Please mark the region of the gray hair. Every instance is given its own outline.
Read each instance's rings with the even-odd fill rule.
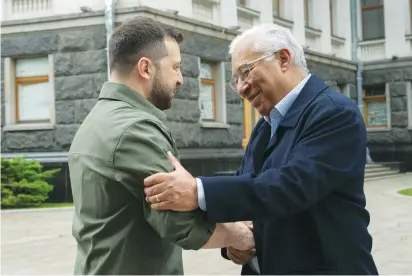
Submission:
[[[247,39],[254,37],[255,41],[252,51],[264,54],[269,54],[284,48],[289,50],[294,64],[298,67],[307,72],[308,72],[306,61],[303,49],[302,47],[293,36],[289,29],[272,23],[264,23],[266,24],[257,25],[245,31],[236,37],[231,43],[229,47],[229,54],[232,54],[234,50],[239,44]],[[273,58],[273,55],[267,59],[269,60]]]

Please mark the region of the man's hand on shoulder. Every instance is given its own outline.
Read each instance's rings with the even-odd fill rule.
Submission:
[[[196,180],[179,162],[169,151],[168,153],[168,157],[175,169],[172,173],[156,173],[144,179],[146,199],[153,209],[160,210],[191,211],[198,208],[198,203],[197,184]]]

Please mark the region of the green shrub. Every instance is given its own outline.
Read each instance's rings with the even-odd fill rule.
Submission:
[[[43,171],[43,166],[38,161],[32,160],[27,160],[22,157],[18,157],[8,160],[1,158],[1,207],[12,207],[37,205],[45,202],[48,198],[48,194],[53,190],[53,186],[47,183],[46,180],[52,177],[58,173],[61,169],[55,169]]]

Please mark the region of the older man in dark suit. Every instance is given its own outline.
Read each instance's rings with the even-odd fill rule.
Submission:
[[[256,247],[256,259],[247,265],[253,273],[268,274],[378,274],[377,269],[371,254],[372,240],[367,228],[370,220],[364,193],[364,172],[366,160],[366,131],[362,116],[354,103],[336,90],[328,87],[323,80],[309,74],[302,48],[287,29],[273,24],[264,24],[245,31],[232,42],[230,49],[232,57],[232,88],[251,103],[263,116],[257,124],[248,145],[237,176],[201,177],[194,179],[172,156],[168,156],[176,168],[174,172],[156,174],[145,179],[147,200],[154,209],[166,209],[187,211],[199,208],[205,212],[208,220],[214,222],[252,221]],[[236,252],[250,256],[246,261],[250,261],[253,255],[248,252]],[[232,252],[228,248],[228,255],[233,256]]]

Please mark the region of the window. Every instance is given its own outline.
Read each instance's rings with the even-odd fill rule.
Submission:
[[[412,129],[412,82],[408,82],[407,85],[407,100],[408,118],[408,128],[411,129]]]
[[[225,70],[223,62],[216,62],[201,60],[200,65],[199,83],[200,87],[199,92],[199,97],[200,121],[203,123],[215,123],[226,124],[226,99],[225,88],[226,86],[224,74]],[[203,124],[205,126],[216,126],[216,124],[209,125]]]
[[[251,104],[247,99],[243,99],[244,111],[244,137],[242,141],[242,147],[245,149],[249,141],[251,133],[254,127],[260,118],[260,114],[259,113]]]
[[[341,93],[347,96],[347,92],[346,85],[342,84],[337,84],[336,87],[337,90]]]
[[[348,90],[348,95],[351,100],[357,105],[358,105],[358,101],[357,90],[356,86],[352,86],[348,88],[349,92]]]
[[[410,27],[410,34],[412,34],[412,0],[409,0],[409,11]]]
[[[5,97],[7,97],[6,106],[6,126],[21,125],[33,125],[50,124],[54,122],[54,106],[53,71],[51,68],[52,62],[51,57],[39,57],[15,59],[5,58]]]
[[[314,5],[312,0],[303,0],[304,8],[304,17],[305,27],[310,27],[315,28],[315,19],[313,15],[314,15]]]
[[[363,40],[367,40],[380,39],[385,37],[384,16],[384,9],[383,0],[361,0],[362,24],[362,32]]]
[[[332,37],[333,35],[337,36],[336,28],[335,23],[337,13],[335,13],[335,2],[334,0],[330,0],[329,2],[330,14],[330,27]]]
[[[308,27],[309,25],[310,20],[309,15],[309,0],[304,0],[304,18],[305,26]]]
[[[280,0],[272,0],[273,5],[272,9],[273,7],[273,16],[278,17],[280,17]]]
[[[337,86],[337,90],[349,98],[357,105],[357,91],[356,86],[352,85],[344,84],[338,84]]]
[[[364,88],[363,93],[364,117],[365,123],[368,128],[378,127],[382,128],[383,126],[384,128],[388,127],[388,109],[386,101],[386,86],[384,83],[379,85],[370,86]]]
[[[200,75],[200,84],[199,103],[199,107],[201,112],[200,117],[202,121],[216,121],[216,91],[215,82],[213,76],[213,64],[205,62],[201,62]]]

